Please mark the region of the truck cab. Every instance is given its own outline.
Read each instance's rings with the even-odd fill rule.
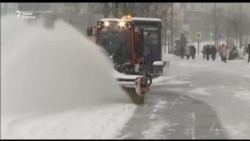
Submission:
[[[95,43],[104,48],[112,60],[117,71],[122,73],[129,74],[140,74],[144,70],[153,75],[156,71],[155,72],[155,68],[159,68],[159,64],[163,70],[164,63],[162,60],[162,23],[161,19],[157,18],[147,18],[137,17],[125,16],[121,18],[104,18],[97,21],[97,25],[93,27],[89,28],[87,32],[88,36],[95,35]]]

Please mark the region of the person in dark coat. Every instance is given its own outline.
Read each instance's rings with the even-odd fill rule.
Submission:
[[[191,46],[187,46],[185,49],[185,54],[187,58],[188,61],[189,59],[189,58],[191,55]]]
[[[219,47],[219,52],[221,57],[221,61],[225,60],[223,58],[223,54],[222,56],[224,48],[226,47],[224,43],[220,46]]]
[[[206,57],[205,51],[207,46],[205,45],[204,45],[202,50],[203,58],[204,60]]]
[[[192,45],[190,46],[192,59],[195,59],[196,49],[194,46],[195,45]]]
[[[211,49],[211,55],[213,60],[215,60],[216,56],[217,50],[214,44],[213,46],[212,44]]]
[[[180,55],[181,59],[183,59],[185,54],[185,48],[184,47],[180,47]]]
[[[207,61],[209,61],[209,56],[211,52],[210,46],[208,44],[205,51]]]
[[[187,45],[187,40],[184,34],[182,33],[181,32],[180,45],[180,46],[185,48]]]
[[[248,64],[250,61],[250,44],[249,42],[248,47],[246,51],[246,54],[247,52],[249,56],[248,57]]]

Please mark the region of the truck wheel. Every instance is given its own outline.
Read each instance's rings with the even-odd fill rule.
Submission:
[[[147,74],[146,73],[146,77],[149,79],[149,83],[148,85],[149,87],[152,83],[152,79],[151,75]]]

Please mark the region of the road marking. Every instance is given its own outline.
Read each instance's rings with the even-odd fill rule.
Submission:
[[[163,128],[168,128],[170,127],[169,122],[170,121],[157,120],[159,121],[151,122],[150,124],[150,128],[146,130],[143,131],[142,134],[144,138],[142,139],[165,139],[167,138],[165,134],[162,133]]]
[[[190,113],[192,114],[186,114],[186,122],[190,121],[191,118],[191,123],[188,123],[185,128],[185,133],[186,135],[190,135],[191,133],[191,138],[194,139],[196,139],[195,134],[195,124],[196,118],[195,113]]]
[[[195,136],[195,124],[196,118],[195,113],[192,113],[191,115],[193,123],[192,126],[191,131],[192,139],[196,139]]]

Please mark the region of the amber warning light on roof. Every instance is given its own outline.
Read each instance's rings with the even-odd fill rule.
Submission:
[[[127,19],[131,19],[133,17],[131,15],[127,15],[126,17]]]

